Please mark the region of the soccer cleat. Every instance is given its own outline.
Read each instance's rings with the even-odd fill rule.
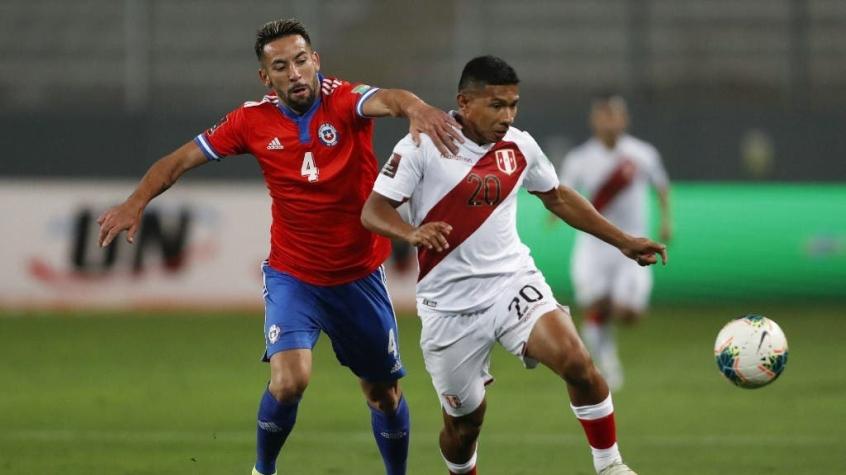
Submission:
[[[626,465],[621,462],[615,462],[610,465],[606,467],[597,474],[600,475],[635,475],[637,474]]]
[[[254,467],[253,467],[251,475],[265,475],[260,472]],[[270,475],[277,475],[277,473],[275,471],[274,473]]]

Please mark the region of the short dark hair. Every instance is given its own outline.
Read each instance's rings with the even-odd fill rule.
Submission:
[[[458,86],[458,91],[460,92],[470,88],[482,88],[487,85],[515,85],[519,83],[519,79],[514,69],[502,59],[491,55],[487,55],[474,58],[467,63],[464,68],[461,75]]]
[[[302,37],[309,46],[311,46],[310,38],[307,31],[302,23],[295,19],[278,19],[265,24],[256,32],[255,52],[258,59],[261,60],[264,46],[273,41],[280,38],[292,35],[298,35]]]
[[[625,110],[626,106],[626,101],[623,95],[616,91],[611,91],[608,90],[604,91],[600,91],[592,93],[591,102],[591,106],[596,107],[606,105],[621,105]]]

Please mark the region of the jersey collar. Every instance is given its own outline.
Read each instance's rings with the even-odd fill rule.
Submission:
[[[292,120],[297,124],[298,128],[299,141],[302,143],[311,143],[310,128],[310,123],[314,114],[319,107],[322,100],[322,89],[320,86],[325,78],[318,72],[318,86],[314,103],[305,113],[301,115],[288,108],[280,98],[277,106],[284,116]]]
[[[496,142],[488,143],[484,145],[479,145],[468,137],[461,131],[462,135],[465,139],[464,143],[458,145],[461,147],[464,147],[470,151],[474,153],[480,154],[484,154],[491,150],[496,144]],[[454,119],[458,120],[459,114],[456,110],[450,110],[449,113]]]

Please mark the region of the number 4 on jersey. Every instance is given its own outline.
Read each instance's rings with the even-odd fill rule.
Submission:
[[[314,161],[312,152],[306,152],[302,163],[301,170],[301,175],[308,178],[308,182],[314,182],[318,181],[319,170]]]
[[[388,335],[388,344],[387,353],[393,355],[395,358],[399,358],[399,352],[396,341],[395,333],[393,329],[390,329]]]

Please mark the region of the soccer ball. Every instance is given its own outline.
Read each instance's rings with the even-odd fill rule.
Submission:
[[[714,353],[717,365],[724,377],[737,386],[750,389],[758,388],[766,385],[778,378],[785,368],[788,357],[788,346],[786,338],[780,327],[773,321],[766,317],[758,315],[747,315],[727,323],[718,334],[714,348]]]

